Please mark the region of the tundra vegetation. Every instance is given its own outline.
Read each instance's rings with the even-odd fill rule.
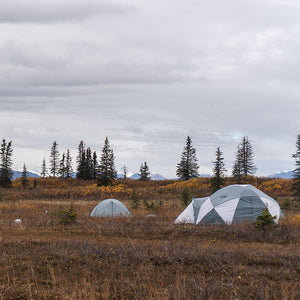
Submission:
[[[284,209],[285,217],[278,223],[262,230],[253,224],[248,223],[223,226],[201,226],[173,224],[175,219],[183,209],[181,201],[183,190],[187,188],[194,197],[204,197],[212,192],[211,182],[209,178],[196,178],[185,181],[168,180],[162,181],[120,179],[112,181],[110,186],[98,186],[96,180],[49,178],[27,178],[28,182],[26,188],[22,184],[22,178],[14,180],[11,189],[1,189],[0,216],[0,245],[1,249],[0,268],[0,299],[296,299],[300,298],[300,204],[293,195],[293,180],[258,178],[246,176],[241,178],[241,183],[250,183],[276,199]],[[89,216],[95,205],[105,198],[118,198],[131,210],[133,218],[93,218]],[[226,185],[235,183],[236,178],[226,178]],[[130,206],[137,203],[134,209]],[[21,218],[21,222],[13,221]]]

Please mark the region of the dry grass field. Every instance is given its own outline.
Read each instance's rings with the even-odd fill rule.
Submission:
[[[109,188],[97,188],[94,183],[44,179],[38,180],[36,188],[32,188],[32,183],[24,190],[16,180],[12,189],[2,191],[2,200],[0,204],[0,299],[296,299],[300,299],[300,215],[299,204],[292,199],[288,189],[290,181],[264,182],[266,188],[270,190],[269,194],[274,197],[281,203],[289,196],[292,208],[285,212],[286,217],[273,229],[264,234],[251,224],[245,224],[226,226],[209,226],[173,225],[174,220],[183,209],[180,203],[180,192],[183,184],[175,181],[142,183],[127,181]],[[133,218],[91,218],[89,215],[94,206],[101,200],[109,197],[119,198],[132,212]],[[72,202],[78,215],[75,223],[70,225],[60,224],[57,216],[53,215],[61,205],[67,210],[70,206]],[[209,187],[207,179],[187,183],[195,195],[202,195]],[[137,210],[130,207],[130,196],[134,189],[141,200],[140,206]],[[157,205],[155,210],[147,210],[143,204],[143,199],[157,203],[161,200],[162,206]],[[149,214],[154,214],[158,217],[145,218]],[[21,219],[22,223],[15,223],[14,219]]]

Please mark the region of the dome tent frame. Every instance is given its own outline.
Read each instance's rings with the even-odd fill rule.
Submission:
[[[262,213],[263,209],[267,207],[271,215],[276,217],[277,222],[283,215],[283,214],[277,202],[272,198],[251,185],[237,185],[228,186],[221,189],[216,192],[209,197],[203,198],[194,198],[188,206],[177,218],[174,223],[188,223],[204,225],[205,224],[228,224],[246,221],[253,222]]]
[[[131,214],[127,208],[123,203],[118,200],[114,199],[106,199],[98,203],[98,204],[92,211],[90,215],[92,217],[122,217],[120,216],[127,217],[131,217]]]

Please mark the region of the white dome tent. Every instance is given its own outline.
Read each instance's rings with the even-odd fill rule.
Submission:
[[[276,217],[277,222],[283,215],[283,214],[277,202],[272,198],[251,185],[230,185],[219,190],[209,197],[203,198],[194,198],[188,206],[177,218],[174,223],[176,224],[180,223],[205,224],[228,224],[246,221],[254,222],[258,216],[262,214],[263,209],[267,207],[271,215]]]
[[[131,217],[131,215],[129,211],[125,205],[121,202],[119,200],[113,199],[108,199],[101,201],[92,211],[90,215],[92,217],[121,217],[119,216]]]

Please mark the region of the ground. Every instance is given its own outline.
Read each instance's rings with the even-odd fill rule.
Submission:
[[[286,218],[276,227],[265,232],[260,231],[251,224],[245,224],[226,226],[209,226],[175,225],[174,220],[182,210],[179,194],[168,194],[157,191],[157,196],[162,200],[159,206],[159,199],[154,199],[155,209],[147,209],[142,200],[138,209],[132,209],[130,197],[121,201],[132,211],[133,218],[91,218],[89,214],[99,199],[34,199],[8,199],[14,192],[20,194],[20,190],[15,188],[9,191],[1,190],[4,198],[0,204],[0,246],[1,250],[0,265],[0,299],[7,299],[300,299],[300,217],[298,207],[291,198],[291,208],[285,212]],[[60,224],[60,218],[55,214],[61,205],[67,211],[72,203],[78,215],[74,224]],[[26,193],[38,193],[33,189],[27,188]],[[158,217],[145,218],[149,214],[153,214]],[[13,221],[19,218],[23,221],[20,224]],[[281,203],[286,199],[280,198]]]

